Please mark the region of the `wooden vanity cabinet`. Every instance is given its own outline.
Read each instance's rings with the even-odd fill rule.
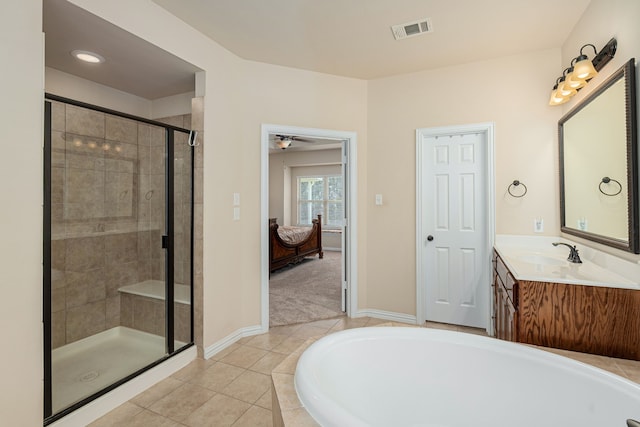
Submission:
[[[513,276],[508,270],[499,255],[494,250],[493,261],[493,285],[494,309],[493,316],[495,336],[500,339],[511,341],[517,341],[518,333],[518,319],[517,314],[518,298],[518,283]]]
[[[504,340],[626,359],[640,360],[640,290],[609,287],[522,280],[517,281],[508,269],[498,253],[494,251],[493,258],[493,285],[494,305],[493,316],[495,337]]]

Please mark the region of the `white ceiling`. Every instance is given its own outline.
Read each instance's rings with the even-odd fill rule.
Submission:
[[[178,94],[195,91],[195,72],[200,69],[175,56],[64,0],[43,0],[43,30],[45,34],[45,62],[46,66],[150,100]],[[70,52],[77,49],[92,51],[106,58],[104,64],[92,64],[84,63],[71,56]]]
[[[246,59],[355,78],[369,79],[471,62],[480,60],[561,46],[591,0],[152,0],[239,56]],[[434,32],[396,42],[389,26],[416,20],[431,17]]]
[[[447,66],[542,49],[560,47],[591,0],[152,0],[239,56],[246,59],[344,76],[367,79]],[[43,5],[43,29],[46,34],[45,62],[47,66],[151,100],[194,90],[194,74],[198,68],[96,16],[64,0],[44,0]],[[397,41],[393,38],[390,26],[415,20],[430,17],[435,32]],[[74,49],[94,51],[108,60],[99,66],[79,62],[69,54]]]

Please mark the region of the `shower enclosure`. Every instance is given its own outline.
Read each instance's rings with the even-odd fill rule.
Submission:
[[[183,127],[189,116],[177,117],[181,127],[139,118],[47,94],[45,102],[44,195],[44,278],[43,282],[45,347],[45,425],[80,407],[193,344],[193,262],[193,134]]]

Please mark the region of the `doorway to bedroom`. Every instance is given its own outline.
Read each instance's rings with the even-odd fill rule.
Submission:
[[[352,252],[349,238],[350,190],[350,171],[349,152],[350,144],[355,144],[355,136],[328,131],[264,125],[263,130],[263,286],[262,291],[263,327],[289,325],[333,318],[345,315],[348,310],[351,271],[350,262]]]

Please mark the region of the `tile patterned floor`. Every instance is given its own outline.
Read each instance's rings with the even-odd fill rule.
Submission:
[[[370,318],[359,318],[351,319],[343,317],[297,325],[275,327],[265,334],[244,338],[240,340],[208,360],[197,359],[179,371],[92,423],[90,427],[123,427],[146,426],[163,427],[186,426],[191,427],[220,426],[247,427],[272,427],[270,372],[308,339],[345,329],[378,325],[389,321]],[[640,383],[640,362],[605,357],[558,350],[549,350],[598,367]],[[484,330],[427,322],[427,327],[453,330],[484,335]]]

